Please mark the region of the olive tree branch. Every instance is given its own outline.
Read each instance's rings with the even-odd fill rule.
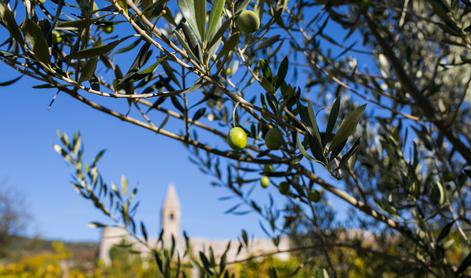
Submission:
[[[389,44],[380,33],[376,24],[365,12],[364,16],[368,26],[374,36],[383,49],[383,53],[388,59],[397,76],[398,80],[406,91],[411,94],[417,106],[421,108],[425,116],[437,127],[439,132],[445,136],[467,162],[469,164],[471,164],[471,149],[462,142],[453,132],[451,126],[447,123],[437,118],[435,109],[429,99],[422,94],[410,78],[404,69],[401,62],[398,58]]]
[[[279,158],[265,159],[254,158],[249,156],[243,156],[238,153],[231,151],[222,151],[218,149],[194,140],[190,139],[187,142],[184,137],[158,127],[140,121],[99,104],[84,97],[74,90],[65,87],[53,80],[51,76],[38,71],[34,74],[28,71],[13,65],[10,60],[2,59],[7,64],[19,71],[31,77],[42,81],[46,81],[50,84],[57,87],[68,95],[92,108],[137,126],[139,126],[154,132],[178,141],[192,145],[196,147],[223,157],[229,158],[235,160],[253,163],[263,164],[284,163],[289,163],[286,159]]]

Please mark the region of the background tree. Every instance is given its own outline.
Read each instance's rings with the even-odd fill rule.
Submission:
[[[204,173],[214,176],[213,186],[229,189],[227,201],[236,203],[227,212],[241,214],[251,211],[260,214],[264,229],[276,245],[284,234],[310,242],[300,257],[308,263],[317,255],[308,249],[318,249],[323,259],[320,266],[335,277],[352,266],[331,255],[332,247],[353,250],[367,259],[369,275],[390,271],[397,275],[433,276],[442,277],[463,276],[471,262],[469,232],[470,171],[466,168],[471,162],[469,111],[469,20],[470,2],[463,0],[389,1],[263,1],[186,0],[172,1],[120,1],[34,2],[3,2],[0,6],[0,18],[8,36],[3,44],[0,59],[23,74],[41,81],[36,89],[56,89],[56,95],[65,94],[105,114],[181,142],[188,148],[192,160]],[[62,146],[54,147],[75,168],[74,185],[84,197],[91,200],[100,210],[146,243],[147,233],[144,224],[136,222],[134,200],[137,189],[130,191],[124,178],[119,186],[107,185],[96,167],[102,152],[89,164],[83,163],[83,151],[78,134],[71,140],[61,133]],[[194,260],[206,273],[224,275],[226,263],[204,254]],[[170,275],[171,265],[162,262],[177,258],[175,253],[153,250],[160,272]],[[336,218],[330,201],[334,198],[350,206],[347,222]],[[267,191],[267,200],[254,200],[250,194],[259,186],[278,189]],[[287,207],[275,205],[270,194],[286,195]],[[135,57],[131,63],[119,58],[123,52]],[[249,244],[246,233],[241,233],[241,245]],[[2,83],[7,86],[17,80]]]
[[[23,196],[12,188],[7,186],[7,182],[3,181],[0,184],[0,258],[6,255],[12,241],[15,236],[19,236],[23,234],[30,218],[25,208]]]

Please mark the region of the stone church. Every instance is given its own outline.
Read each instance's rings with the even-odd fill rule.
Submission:
[[[164,231],[164,242],[169,242],[172,234],[176,240],[176,250],[182,255],[185,250],[185,242],[180,228],[181,218],[181,208],[175,186],[171,184],[168,188],[161,211],[161,227]],[[150,253],[147,247],[137,241],[127,233],[124,229],[112,227],[103,228],[100,242],[99,251],[99,259],[106,265],[111,265],[110,251],[112,247],[124,241],[133,244],[133,249],[141,252],[142,256],[146,256]],[[231,248],[227,254],[227,261],[234,261],[262,254],[289,249],[289,238],[281,238],[278,249],[269,238],[264,239],[256,239],[250,240],[249,249],[243,248],[241,252],[237,255],[237,240],[234,240]],[[198,255],[200,251],[206,252],[210,246],[213,248],[214,254],[218,257],[222,255],[229,241],[229,240],[221,240],[201,238],[190,238],[190,244],[194,255]],[[276,258],[284,260],[289,259],[289,252],[275,254]],[[149,238],[148,242],[152,247],[157,245],[157,238]]]

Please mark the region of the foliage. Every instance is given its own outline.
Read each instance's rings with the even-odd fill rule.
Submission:
[[[366,276],[388,271],[395,275],[450,277],[467,275],[471,264],[470,217],[471,136],[469,96],[470,3],[464,0],[389,1],[225,0],[132,1],[126,0],[65,2],[60,0],[41,2],[24,0],[20,3],[9,1],[0,3],[0,20],[8,37],[1,46],[0,59],[21,73],[39,81],[36,89],[56,89],[58,94],[65,94],[90,107],[118,119],[183,143],[197,167],[214,178],[213,186],[227,189],[230,194],[225,200],[233,203],[227,212],[242,215],[253,211],[261,216],[263,228],[276,245],[282,236],[320,240],[313,247],[321,247],[326,272],[335,277],[345,266],[331,254],[330,246],[361,251],[368,247],[375,254],[388,257],[389,265],[368,261]],[[122,179],[120,187],[105,182],[100,173],[95,162],[85,164],[79,135],[71,140],[61,133],[62,144],[54,147],[75,169],[72,183],[83,197],[89,200],[118,226],[122,226],[145,245],[148,237],[146,226],[135,219],[137,189],[128,190],[127,179]],[[151,248],[158,269],[165,277],[180,271],[180,260],[189,254],[178,254],[171,248]],[[226,257],[216,258],[211,253],[189,259],[209,276],[228,276]],[[290,184],[289,189],[281,188],[288,207],[281,207],[272,200],[278,190],[266,190],[267,200],[255,200],[251,193],[258,189],[261,175],[271,178],[269,188],[277,188],[282,181]],[[233,127],[244,129],[248,139],[245,148],[233,151],[227,143],[226,136]],[[274,128],[281,132],[281,148],[268,148],[264,142],[267,132]],[[350,207],[344,221],[335,214],[332,205],[334,199]],[[250,22],[243,19],[253,33],[241,32],[239,16],[251,9]],[[119,58],[122,53],[136,58],[129,64]],[[315,256],[308,250],[304,250],[303,264]],[[238,246],[247,245],[247,234],[244,230]],[[52,39],[52,32],[59,32],[63,40]],[[265,171],[264,165],[273,165],[273,171]],[[1,83],[11,85],[16,79]],[[364,263],[352,261],[353,266]]]
[[[0,182],[0,258],[6,256],[11,242],[14,237],[22,234],[26,228],[27,222],[31,218],[25,208],[24,203],[23,196],[12,188],[7,186],[6,183]]]
[[[21,259],[17,262],[4,265],[0,265],[0,276],[3,277],[46,277],[51,278],[56,277],[60,277],[63,273],[60,262],[70,256],[70,253],[65,249],[63,244],[59,242],[55,242],[53,245],[53,252],[45,252],[32,256],[28,256]],[[73,277],[84,277],[83,276],[76,276],[70,276]]]
[[[151,263],[137,254],[131,253],[129,247],[117,246],[113,247],[111,251],[112,265],[106,266],[100,263],[91,268],[84,268],[82,264],[88,264],[88,262],[74,259],[74,253],[61,242],[53,242],[51,252],[44,251],[33,255],[27,255],[17,261],[2,265],[0,265],[0,273],[1,277],[48,277],[52,278],[65,276],[73,278],[97,277],[112,277],[116,278],[135,277],[143,278],[148,277],[164,277],[158,271],[156,265]],[[231,265],[229,267],[236,277],[240,278],[247,277],[263,277],[268,276],[270,272],[276,269],[278,275],[282,277],[305,277],[317,270],[315,269],[300,269],[298,260],[294,257],[287,260],[280,260],[272,257],[268,257],[257,260],[252,260]]]

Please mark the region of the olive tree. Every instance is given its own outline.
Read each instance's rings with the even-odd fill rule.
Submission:
[[[293,249],[280,252],[301,252],[305,267],[320,257],[324,275],[341,276],[350,268],[337,254],[348,249],[366,258],[371,271],[363,274],[373,276],[383,272],[405,275],[447,277],[464,276],[470,263],[470,194],[471,132],[469,108],[470,18],[471,4],[466,0],[383,1],[355,0],[277,0],[177,0],[47,1],[2,1],[0,15],[5,37],[0,54],[1,61],[23,74],[39,81],[35,89],[56,90],[51,105],[58,95],[66,95],[107,115],[183,143],[197,167],[214,178],[213,186],[228,189],[229,213],[240,214],[255,212],[263,219],[263,228],[276,245],[284,234],[293,237]],[[102,152],[90,163],[83,162],[83,148],[78,133],[71,139],[60,133],[61,144],[54,147],[75,169],[73,183],[79,192],[118,224],[124,226],[145,245],[148,237],[145,225],[135,220],[137,188],[130,190],[124,177],[120,187],[104,182],[97,164]],[[158,268],[165,276],[179,271],[181,257],[189,254],[176,254],[172,248],[165,251],[153,249]],[[208,275],[230,275],[224,255],[217,261],[213,254],[201,254],[199,258],[190,258]],[[345,203],[349,208],[345,222],[336,216],[332,201]],[[252,191],[267,188],[268,201],[253,199]],[[281,194],[286,200],[286,206],[273,203],[272,194]],[[240,240],[241,247],[250,243],[244,230]],[[16,78],[1,85],[14,84]]]

